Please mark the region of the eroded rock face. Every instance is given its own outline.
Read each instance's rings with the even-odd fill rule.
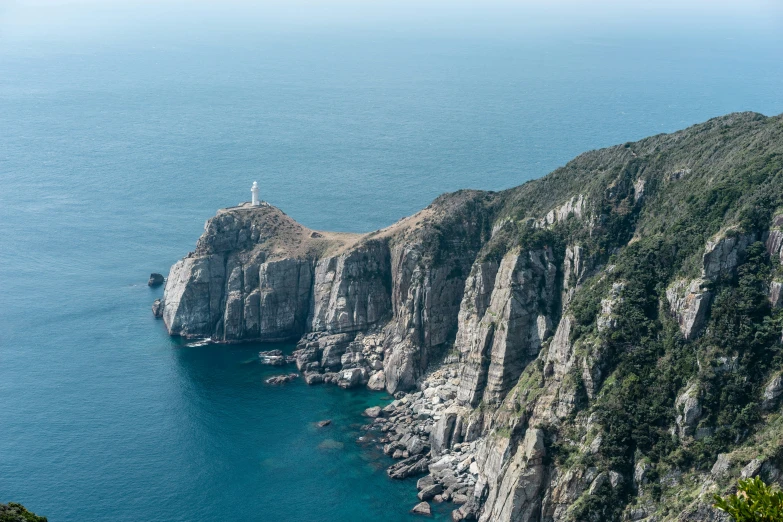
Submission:
[[[551,334],[552,318],[556,316],[556,284],[557,270],[552,253],[548,249],[528,252],[513,251],[504,256],[498,268],[488,306],[485,305],[486,293],[478,301],[472,293],[461,313],[465,320],[460,326],[458,350],[466,354],[458,397],[462,401],[474,406],[482,400],[492,403],[498,403],[519,377],[525,365],[536,357],[543,343]],[[483,267],[478,267],[473,274],[483,274]],[[480,322],[476,320],[484,307]]]
[[[244,332],[247,337],[269,338],[270,337],[285,338],[301,335],[305,330],[313,273],[312,264],[306,260],[294,259],[285,259],[278,261],[272,261],[260,264],[257,288],[255,279],[247,278],[245,287],[246,295],[245,299]]]
[[[707,243],[703,257],[703,264],[702,277],[713,281],[721,277],[728,277],[734,274],[735,270],[742,260],[742,256],[747,248],[757,239],[757,235],[753,234],[743,234],[735,233],[730,235],[724,234],[712,239]]]
[[[699,389],[697,383],[692,383],[677,399],[675,405],[678,412],[676,420],[676,424],[678,428],[678,433],[681,438],[692,434],[702,415],[702,408],[698,396]]]
[[[566,248],[563,266],[563,285],[562,306],[566,307],[570,302],[585,276],[588,265],[584,250],[580,245],[570,245]]]
[[[309,323],[310,331],[325,331],[332,333],[362,331],[386,319],[391,309],[389,290],[391,269],[387,244],[380,241],[371,241],[351,251],[336,257],[322,259],[315,264],[312,310]]]
[[[164,292],[162,317],[170,334],[186,337],[211,337],[215,332],[215,327],[222,315],[225,280],[225,256],[218,254],[195,257],[187,257],[177,262],[171,269]]]
[[[540,515],[542,499],[541,492],[545,477],[545,468],[542,460],[545,455],[544,436],[542,429],[527,429],[523,440],[517,449],[514,457],[503,475],[495,494],[490,496],[486,503],[484,512],[480,520],[484,522],[495,521],[505,521],[532,522],[540,520]]]
[[[773,377],[766,385],[763,393],[762,408],[766,410],[772,410],[777,405],[779,397],[783,394],[783,375],[779,374]]]
[[[159,310],[172,334],[235,341],[301,337],[294,358],[307,383],[329,383],[348,388],[361,386],[394,392],[395,401],[368,417],[366,429],[396,462],[387,472],[394,479],[416,477],[423,498],[456,503],[453,520],[573,522],[572,506],[607,491],[634,496],[648,494],[653,486],[668,488],[687,478],[679,469],[657,477],[643,455],[634,457],[633,468],[611,469],[606,458],[613,445],[599,407],[616,358],[638,347],[617,345],[615,333],[635,287],[615,273],[611,256],[622,256],[624,245],[611,243],[596,249],[592,238],[614,225],[608,208],[617,203],[623,220],[660,196],[673,169],[634,171],[644,151],[632,145],[603,153],[621,156],[624,174],[605,187],[606,196],[593,209],[579,193],[555,193],[553,207],[541,208],[535,200],[494,213],[488,209],[498,195],[474,193],[455,194],[388,228],[362,237],[308,231],[276,209],[229,209],[210,220],[195,252],[173,267]],[[668,307],[686,339],[695,339],[707,324],[713,292],[734,275],[747,247],[760,236],[772,255],[780,255],[783,234],[776,229],[766,235],[742,234],[730,229],[704,246],[701,278],[659,282],[668,286]],[[666,405],[673,431],[686,444],[712,433],[702,418],[698,384],[692,382]],[[779,406],[783,385],[772,374],[757,398],[766,413]],[[643,520],[657,516],[655,506],[641,503],[627,506],[624,519]],[[594,324],[588,324],[578,293],[583,289],[608,288],[605,295],[587,294]],[[521,248],[519,233],[525,225],[536,233],[535,247]],[[591,159],[590,172],[608,177],[606,157]],[[560,459],[559,448],[585,455],[586,459]],[[780,287],[770,286],[770,301],[780,303]],[[567,172],[548,188],[563,190]],[[679,188],[689,183],[698,172],[679,181]]]
[[[707,320],[712,299],[712,292],[706,289],[707,279],[697,279],[692,281],[679,280],[667,289],[666,294],[670,307],[671,312],[677,321],[683,336],[687,339],[693,339],[701,332]]]

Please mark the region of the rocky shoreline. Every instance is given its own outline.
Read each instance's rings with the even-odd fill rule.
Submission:
[[[434,502],[451,502],[457,506],[451,515],[454,521],[467,521],[476,520],[479,502],[487,484],[480,482],[478,467],[474,458],[477,447],[476,439],[471,440],[466,427],[455,426],[456,418],[452,409],[459,381],[457,364],[442,366],[420,383],[421,391],[409,393],[400,392],[392,403],[383,408],[370,408],[364,413],[375,420],[365,428],[376,443],[381,445],[385,454],[400,461],[386,469],[388,476],[393,479],[417,478],[418,499],[423,503]],[[416,512],[426,514],[430,511],[419,504]]]
[[[780,330],[783,277],[783,183],[783,118],[746,113],[717,118],[685,130],[587,153],[545,177],[502,192],[460,191],[437,198],[429,207],[384,229],[362,235],[314,231],[303,226],[272,205],[225,208],[208,221],[195,249],[171,268],[162,298],[152,305],[172,336],[210,339],[216,343],[297,341],[292,355],[268,351],[259,355],[266,365],[295,364],[306,383],[385,390],[396,398],[388,407],[368,412],[367,435],[397,462],[387,470],[392,479],[416,478],[421,502],[414,510],[426,515],[430,502],[455,502],[452,519],[486,522],[719,521],[722,516],[710,511],[711,494],[724,490],[755,460],[754,472],[774,481],[783,476],[783,439],[778,428],[783,350]],[[272,381],[280,384],[293,377],[287,372]]]

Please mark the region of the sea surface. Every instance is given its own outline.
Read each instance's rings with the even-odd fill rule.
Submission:
[[[423,207],[442,192],[465,188],[501,190],[543,175],[584,151],[671,131],[732,111],[783,112],[783,43],[769,34],[693,31],[599,34],[588,30],[535,36],[340,32],[259,34],[245,27],[225,38],[207,38],[200,34],[123,37],[0,40],[0,502],[18,501],[53,522],[254,521],[406,521],[416,500],[414,481],[389,481],[384,471],[390,460],[358,441],[363,408],[390,400],[386,394],[293,383],[277,387],[264,385],[263,378],[278,371],[257,364],[258,346],[190,346],[169,337],[149,306],[163,291],[145,286],[150,272],[166,272],[175,261],[192,250],[206,220],[219,208],[248,200],[251,182],[258,180],[262,196],[311,228],[371,232]],[[319,430],[314,423],[332,418],[332,425]],[[439,506],[439,517],[445,518],[451,506]]]

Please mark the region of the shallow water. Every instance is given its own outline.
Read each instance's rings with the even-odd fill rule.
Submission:
[[[259,180],[263,197],[312,228],[364,231],[380,228],[422,207],[443,191],[465,188],[503,189],[544,174],[582,151],[676,129],[734,110],[783,111],[780,43],[746,37],[740,40],[672,41],[666,34],[645,42],[577,35],[537,40],[407,39],[392,35],[266,39],[240,34],[228,42],[160,43],[144,39],[101,45],[0,45],[0,502],[19,501],[53,521],[405,520],[416,501],[413,483],[386,479],[387,458],[356,442],[363,408],[387,400],[384,394],[305,386],[301,381],[278,387],[263,384],[264,377],[276,371],[256,364],[257,346],[185,346],[167,336],[148,308],[161,291],[144,286],[150,271],[163,271],[193,247],[205,221],[218,208],[249,199],[250,182]],[[319,431],[312,423],[327,418],[334,424]]]

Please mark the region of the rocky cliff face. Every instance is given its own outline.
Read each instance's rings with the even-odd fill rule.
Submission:
[[[724,520],[709,506],[711,493],[723,491],[741,473],[779,481],[783,464],[783,430],[779,421],[783,359],[781,302],[783,245],[783,119],[738,113],[681,131],[586,154],[542,179],[499,193],[464,191],[439,197],[426,210],[367,236],[310,231],[275,208],[244,206],[222,210],[208,222],[195,251],[172,267],[162,301],[153,307],[173,336],[208,337],[218,342],[299,339],[294,360],[308,382],[386,389],[397,399],[373,417],[368,429],[398,462],[388,470],[392,479],[426,475],[417,482],[421,501],[454,502],[453,520],[537,522],[611,520]]]

